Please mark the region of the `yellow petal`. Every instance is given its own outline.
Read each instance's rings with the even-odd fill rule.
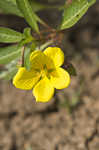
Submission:
[[[45,49],[44,54],[51,58],[53,61],[56,67],[58,67],[62,65],[64,61],[64,54],[62,50],[60,48],[56,47],[47,47],[49,48]]]
[[[35,71],[28,71],[23,67],[19,68],[19,69],[13,80],[13,84],[14,84],[16,88],[18,88],[26,90],[32,89],[35,84],[36,84],[40,77]]]
[[[33,52],[32,51],[30,58],[32,69],[37,70],[39,71],[43,69],[46,64],[47,69],[51,69],[54,68],[54,65],[51,59],[45,55],[42,51],[38,50],[37,50]]]
[[[44,53],[39,50],[35,50],[37,51],[32,52],[30,56],[30,60],[32,68],[41,70],[43,66],[42,60],[44,60],[44,56],[46,55],[42,54]]]
[[[69,73],[60,67],[58,68],[54,71],[51,73],[51,77],[50,80],[53,86],[57,89],[62,89],[68,87],[68,86],[70,83],[70,78]]]
[[[33,94],[35,97],[37,102],[48,102],[52,97],[54,93],[54,89],[51,84],[47,77],[46,77],[42,79],[36,84],[35,88],[34,86]]]
[[[30,61],[32,62],[33,59],[37,56],[43,53],[41,52],[43,51],[37,50],[36,50],[32,52],[30,56]]]

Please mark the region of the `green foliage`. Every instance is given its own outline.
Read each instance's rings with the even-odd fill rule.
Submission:
[[[32,28],[33,29],[37,32],[39,32],[38,26],[37,23],[37,19],[38,21],[37,17],[38,18],[34,12],[33,13],[32,8],[28,0],[16,0],[16,2],[18,6],[18,7],[22,13],[24,17],[29,24]]]
[[[35,42],[35,38],[31,35],[31,28],[26,28],[24,29],[24,33],[23,33],[25,38],[19,42],[18,46],[19,44],[19,47],[25,46],[24,45],[29,43],[33,41],[34,42]]]
[[[31,28],[28,28],[28,27],[24,29],[24,34],[26,37],[30,37],[31,35]]]
[[[0,27],[0,42],[5,43],[15,43],[21,41],[23,38],[24,40],[24,35],[19,32],[17,32],[13,30],[8,28]]]
[[[24,65],[27,70],[30,70],[30,59],[31,49],[31,45],[27,45],[25,48],[24,55]]]
[[[77,22],[87,11],[90,6],[94,3],[95,3],[96,0],[89,0],[91,1],[85,0],[72,0],[72,3],[67,6],[68,5],[65,6],[64,11],[63,18],[62,19],[62,23],[60,28],[63,29],[69,28],[72,27],[76,22],[77,24]]]
[[[21,17],[22,17],[22,15],[16,4],[16,0],[0,0],[0,7],[1,9],[4,13],[17,15]]]
[[[12,14],[22,17],[23,17],[23,16],[18,7],[17,8],[16,0],[0,0],[0,9],[4,12],[2,13]],[[30,0],[30,3],[33,11],[35,12],[39,11],[43,9],[52,8],[48,5],[45,5],[33,0]]]
[[[27,42],[23,44],[26,44],[33,41],[33,43],[36,39],[31,35],[31,28],[25,28],[24,31],[25,41],[23,42]]]
[[[11,61],[19,57],[20,57],[21,53],[21,49],[20,47],[19,49],[17,45],[12,45],[14,46],[11,46],[0,48],[0,64],[7,64]]]

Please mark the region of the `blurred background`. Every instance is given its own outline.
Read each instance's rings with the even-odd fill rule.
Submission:
[[[73,27],[65,31],[64,35],[65,34],[62,45],[57,45],[62,48],[64,52],[67,60],[68,58],[77,70],[77,76],[71,78],[71,85],[66,89],[57,91],[53,99],[48,103],[36,103],[31,91],[24,91],[17,89],[13,86],[11,81],[7,82],[7,81],[0,80],[0,150],[99,150],[99,3],[97,0],[96,4],[91,7],[83,18]],[[18,31],[23,31],[24,28],[28,26],[24,19],[18,17],[13,15],[4,15],[0,10],[0,26],[9,27]],[[44,19],[48,24],[54,27],[60,23],[62,13],[54,9],[38,11],[38,15]],[[61,1],[57,0],[38,0],[39,2],[53,6],[53,4],[64,3],[64,0]],[[7,46],[4,44],[0,44],[0,46]]]

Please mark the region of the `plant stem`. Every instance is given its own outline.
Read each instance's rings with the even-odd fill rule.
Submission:
[[[49,45],[53,43],[53,40],[51,40],[49,41],[44,44],[40,46],[40,50],[43,50],[44,49]]]

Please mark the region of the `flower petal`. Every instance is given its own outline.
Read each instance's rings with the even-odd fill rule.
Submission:
[[[62,65],[64,61],[64,54],[62,50],[60,48],[56,47],[49,47],[45,49],[44,54],[51,58],[53,61],[55,66],[58,67]]]
[[[26,90],[32,89],[35,84],[36,84],[40,77],[39,74],[38,74],[34,71],[28,71],[23,67],[19,68],[19,69],[13,80],[13,84],[14,84],[16,88],[18,88]]]
[[[30,56],[30,61],[32,62],[35,58],[36,57],[42,55],[43,52],[39,50],[36,50],[32,52]]]
[[[33,95],[36,97],[36,101],[39,102],[48,102],[52,97],[54,93],[54,89],[47,77],[46,77],[42,79],[36,84],[35,88],[34,86]]]
[[[37,69],[41,70],[43,66],[42,60],[44,60],[44,56],[43,52],[39,51],[41,50],[37,50],[33,52],[32,52],[30,56],[30,60],[32,69],[35,68],[33,69]]]
[[[54,68],[54,65],[51,59],[45,55],[42,51],[38,50],[37,50],[33,52],[32,51],[30,58],[32,69],[37,70],[39,71],[43,69],[46,64],[47,69],[51,69]]]
[[[50,80],[53,85],[56,89],[62,89],[68,87],[68,86],[70,83],[70,78],[69,73],[60,67],[58,68],[54,71],[51,73],[51,77]]]

